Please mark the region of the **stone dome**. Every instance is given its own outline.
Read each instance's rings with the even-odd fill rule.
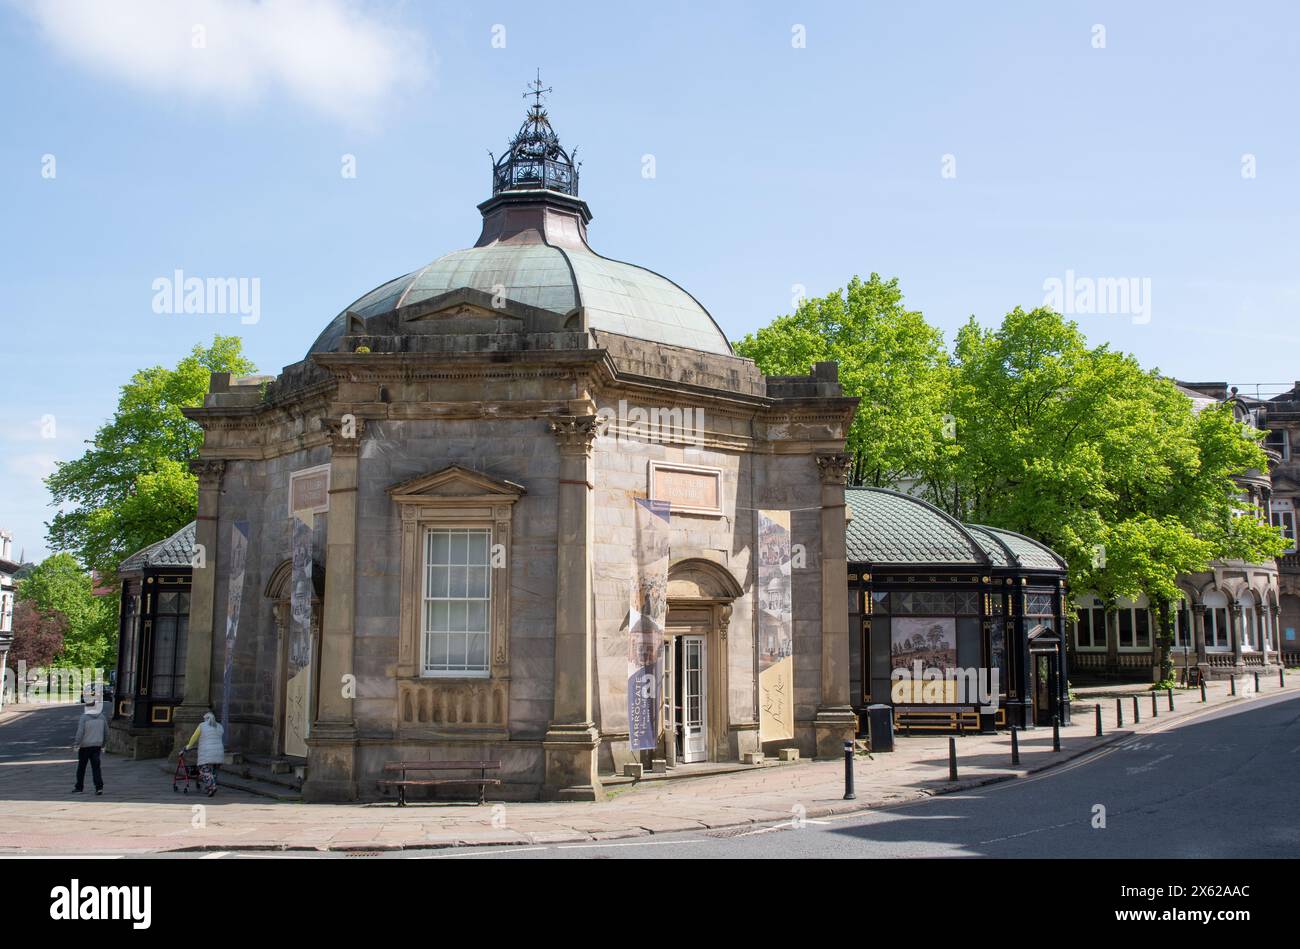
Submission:
[[[555,314],[573,327],[598,330],[711,353],[732,354],[730,343],[706,309],[689,293],[669,279],[649,269],[602,256],[588,245],[586,228],[592,214],[577,194],[578,173],[569,154],[560,149],[545,113],[536,105],[501,160],[494,163],[492,198],[478,205],[483,217],[483,229],[475,246],[440,257],[423,268],[384,283],[352,303],[327,326],[309,352],[335,352],[355,317],[367,321],[458,290],[473,290]]]

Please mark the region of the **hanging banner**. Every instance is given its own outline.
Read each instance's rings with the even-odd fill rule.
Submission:
[[[312,550],[314,517],[311,510],[296,512],[292,520],[292,566],[290,611],[291,617],[288,661],[290,677],[310,664],[311,650],[312,576],[313,561]]]
[[[662,673],[664,631],[667,617],[667,585],[668,581],[670,504],[666,501],[636,499],[634,503],[637,545],[634,571],[633,598],[629,614],[628,713],[630,747],[633,752],[656,748],[660,724],[660,706],[659,685]]]
[[[313,559],[312,552],[314,515],[310,509],[296,512],[291,521],[291,539],[292,565],[290,599],[290,613],[284,724],[284,754],[306,758],[307,750],[306,742],[310,723],[309,707],[311,687],[313,634],[311,625],[313,590]]]
[[[761,742],[793,739],[794,721],[790,514],[786,511],[757,511],[758,591],[758,627],[760,710],[759,732]]]
[[[234,650],[243,594],[249,531],[248,521],[237,521],[232,526],[231,549],[231,561],[228,590],[221,720],[226,742],[230,742],[229,708]]]

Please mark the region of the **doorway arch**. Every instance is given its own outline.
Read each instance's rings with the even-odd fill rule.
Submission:
[[[273,754],[300,757],[306,757],[306,738],[315,713],[324,581],[324,571],[317,562],[312,565],[311,618],[307,643],[293,644],[294,630],[291,618],[292,584],[292,560],[286,559],[273,570],[264,589],[264,595],[270,602],[276,634],[277,649],[272,744]]]
[[[668,575],[668,612],[665,630],[665,679],[662,692],[665,698],[665,754],[670,764],[727,760],[732,749],[728,700],[728,634],[733,602],[743,595],[743,588],[725,567],[704,558],[684,558],[670,564]]]

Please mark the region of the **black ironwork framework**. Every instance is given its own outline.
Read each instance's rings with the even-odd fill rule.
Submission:
[[[579,173],[573,154],[566,152],[550,124],[541,98],[552,90],[541,85],[540,73],[524,95],[534,97],[524,122],[510,142],[507,152],[499,159],[494,158],[493,194],[509,190],[545,189],[577,196]]]

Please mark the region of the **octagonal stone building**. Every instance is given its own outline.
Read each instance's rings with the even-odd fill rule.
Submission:
[[[175,714],[177,736],[186,736],[209,707],[228,722],[228,748],[302,768],[307,800],[353,800],[377,797],[385,764],[399,760],[500,760],[503,798],[599,799],[604,777],[632,762],[736,762],[755,752],[797,746],[805,755],[836,754],[857,727],[851,708],[845,549],[845,439],[857,401],[841,393],[834,364],[818,364],[804,377],[766,377],[733,349],[706,309],[682,287],[648,269],[601,256],[587,242],[591,211],[578,194],[578,171],[556,137],[539,98],[494,170],[478,241],[365,294],[328,323],[303,359],[270,380],[214,376],[205,406],[187,412],[203,429],[197,538],[206,559],[194,573],[184,701]]]

